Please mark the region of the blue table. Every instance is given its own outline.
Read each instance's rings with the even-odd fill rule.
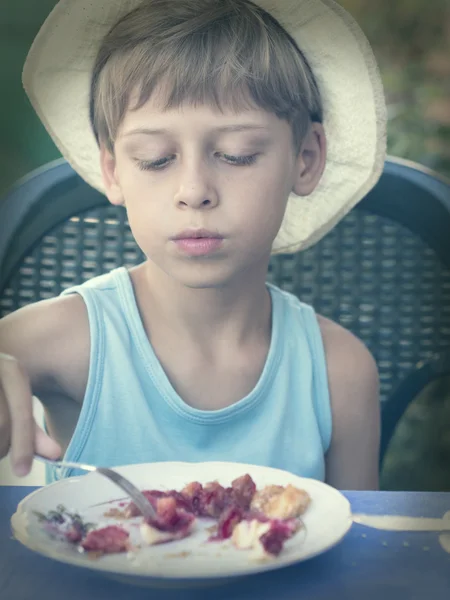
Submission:
[[[46,600],[119,600],[239,600],[250,599],[305,600],[450,600],[450,555],[441,548],[437,533],[387,533],[354,525],[344,540],[335,548],[320,556],[300,564],[276,571],[242,579],[234,583],[212,588],[167,590],[136,587],[118,583],[83,569],[74,568],[43,557],[30,551],[12,538],[9,521],[19,501],[36,488],[24,487],[0,487],[0,600],[29,600],[42,597]],[[450,493],[351,492],[347,496],[354,512],[441,517],[450,509]]]

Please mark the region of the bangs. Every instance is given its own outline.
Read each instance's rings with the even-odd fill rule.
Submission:
[[[91,88],[91,119],[95,135],[112,151],[118,128],[127,110],[136,110],[152,98],[163,111],[189,104],[194,105],[210,105],[221,111],[225,109],[237,112],[258,107],[292,123],[295,138],[302,138],[310,121],[322,121],[322,111],[318,89],[309,66],[294,41],[273,17],[252,3],[236,0],[202,1],[210,7],[209,15],[201,10],[201,1],[189,2],[183,7],[174,0],[169,4],[160,0],[142,6],[131,13],[109,33],[99,54]],[[142,19],[142,11],[176,5],[178,16],[162,13],[159,18]],[[188,12],[194,3],[196,7],[195,14]],[[130,29],[134,30],[134,44]]]

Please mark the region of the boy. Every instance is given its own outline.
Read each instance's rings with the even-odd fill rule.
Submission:
[[[353,20],[331,0],[261,1],[237,0],[108,0],[100,4],[84,0],[61,0],[47,20],[29,53],[24,72],[24,85],[36,111],[63,154],[87,181],[105,193],[111,203],[126,207],[130,228],[148,260],[129,271],[119,269],[65,292],[60,297],[22,309],[4,319],[0,326],[2,456],[9,452],[17,475],[28,473],[33,453],[106,466],[162,460],[227,460],[269,465],[323,480],[341,489],[378,487],[379,403],[375,362],[360,341],[289,294],[265,283],[270,252],[297,252],[318,240],[374,185],[382,170],[385,146],[385,120],[382,87],[370,48]],[[46,434],[32,420],[32,394],[39,396],[46,410]],[[49,481],[74,474],[73,470],[52,471]]]

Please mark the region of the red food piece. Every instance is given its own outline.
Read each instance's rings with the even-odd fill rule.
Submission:
[[[219,519],[217,527],[217,533],[209,539],[212,541],[222,541],[231,537],[234,528],[244,517],[244,511],[240,507],[236,506],[230,506],[222,513]]]
[[[186,511],[191,512],[191,505],[188,499],[181,493],[177,491],[173,490],[169,492],[168,492],[166,497],[169,497],[175,499],[177,507],[177,508],[182,509]]]
[[[236,505],[244,510],[248,510],[256,490],[256,486],[251,477],[247,474],[233,481],[231,487],[225,488],[217,482],[208,483],[204,486],[198,482],[191,482],[180,492],[173,490],[166,492],[158,490],[147,490],[143,492],[155,509],[159,498],[173,498],[176,502],[177,507],[200,517],[206,517],[218,519],[226,508]],[[135,504],[131,502],[125,510],[125,516],[129,518],[142,515]]]
[[[201,509],[200,508],[203,489],[202,485],[198,482],[191,482],[182,490],[181,494],[189,506],[189,511],[198,516],[200,516]]]
[[[178,507],[188,511],[192,510],[190,503],[180,492],[173,490],[166,492],[158,490],[146,490],[142,492],[156,510],[158,500],[162,498],[174,498]],[[130,502],[124,512],[126,518],[131,518],[141,516],[141,512],[133,502]]]
[[[248,510],[251,502],[256,491],[256,486],[252,479],[248,474],[233,481],[231,487],[225,488],[217,482],[212,482],[208,483],[203,487],[199,482],[193,482],[189,484],[183,489],[181,493],[190,504],[190,511],[200,517],[208,517],[218,519],[225,509],[236,506],[244,510]]]
[[[274,556],[278,556],[283,548],[284,542],[291,537],[298,530],[298,523],[295,519],[283,520],[271,520],[271,527],[269,531],[262,535],[259,539],[264,548],[265,552]]]
[[[113,525],[89,532],[80,545],[87,551],[92,551],[106,553],[118,553],[127,551],[129,546],[128,540],[129,538],[129,534],[126,530],[118,526]]]
[[[207,484],[203,487],[199,482],[192,482],[185,487],[181,493],[184,498],[188,503],[190,512],[200,517],[218,518],[226,506],[228,497],[225,489],[217,482],[212,482]]]
[[[199,516],[209,517],[217,519],[221,514],[229,502],[228,495],[224,487],[217,482],[212,482],[207,484],[206,484],[201,493],[199,504]]]
[[[236,479],[232,482],[231,493],[232,499],[234,503],[235,503],[244,510],[248,510],[254,496],[256,492],[256,486],[250,475],[247,474]]]
[[[256,520],[261,523],[270,523],[270,530],[261,536],[260,540],[266,552],[275,556],[281,552],[284,542],[291,537],[299,529],[299,522],[295,519],[281,520],[268,518],[264,514],[253,511],[244,511],[239,507],[235,505],[228,508],[222,513],[218,523],[216,535],[209,538],[209,541],[222,541],[231,537],[234,529],[238,523],[244,520],[249,521]]]
[[[189,533],[191,525],[195,519],[195,516],[181,508],[177,508],[177,503],[175,499],[171,497],[167,497],[165,498],[160,498],[157,502],[156,511],[157,509],[157,518],[145,521],[151,526],[162,531],[176,534],[176,540],[184,537]]]
[[[163,531],[172,531],[170,523],[179,523],[175,527],[189,529],[192,519],[187,519],[187,513],[200,517],[218,519],[218,531],[214,539],[227,539],[231,536],[234,526],[242,519],[245,512],[249,510],[250,505],[256,490],[256,485],[248,474],[233,480],[231,487],[225,488],[217,482],[208,483],[204,486],[198,482],[191,482],[180,492],[145,491],[144,493],[154,507],[158,509],[158,518],[147,523]],[[127,516],[137,516],[141,513],[132,502],[127,509]],[[172,499],[172,504],[160,501]]]

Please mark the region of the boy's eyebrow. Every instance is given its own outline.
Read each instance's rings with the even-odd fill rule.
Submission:
[[[215,128],[215,131],[222,132],[236,132],[250,130],[267,130],[267,127],[261,125],[253,124],[235,124],[237,125],[232,125]]]
[[[214,129],[215,132],[223,133],[230,132],[237,132],[249,130],[267,130],[267,128],[261,125],[251,124],[237,124],[235,125],[228,125],[215,128]],[[124,133],[124,137],[140,134],[151,135],[161,135],[169,133],[168,129],[160,128],[136,128]]]

